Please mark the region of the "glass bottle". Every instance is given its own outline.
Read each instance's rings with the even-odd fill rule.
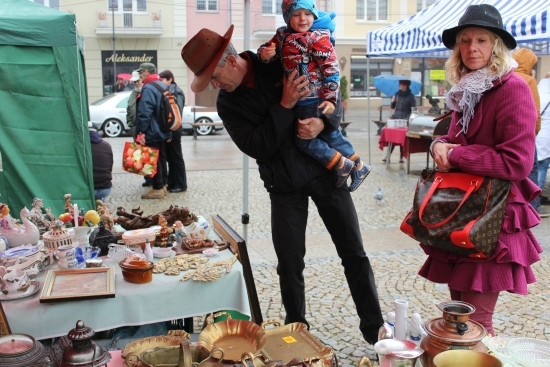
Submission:
[[[150,243],[148,239],[146,239],[145,247],[145,251],[144,252],[145,256],[149,261],[153,261],[153,252]]]

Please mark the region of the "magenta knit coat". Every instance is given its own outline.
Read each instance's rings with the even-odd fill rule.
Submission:
[[[462,291],[495,292],[506,291],[527,295],[527,285],[536,281],[531,265],[540,260],[541,247],[529,229],[540,223],[540,218],[529,202],[539,194],[541,190],[527,178],[533,166],[535,147],[535,127],[537,112],[529,86],[518,76],[511,72],[494,82],[494,87],[484,93],[474,112],[466,137],[461,131],[463,125],[457,124],[462,114],[454,111],[448,134],[437,140],[461,145],[451,152],[449,159],[452,166],[473,174],[491,176],[511,181],[511,188],[505,211],[504,220],[494,254],[489,259],[475,259],[452,254],[421,244],[428,257],[418,274],[436,283],[447,283],[451,289]]]

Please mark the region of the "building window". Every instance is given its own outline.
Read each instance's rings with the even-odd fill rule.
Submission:
[[[42,5],[56,9],[60,10],[60,0],[34,0],[34,2]]]
[[[366,97],[370,94],[371,97],[387,97],[373,86],[374,81],[373,77],[383,74],[391,74],[393,70],[393,59],[385,59],[380,58],[370,59],[368,65],[370,82],[367,84],[367,58],[364,56],[351,56],[350,77],[350,98]],[[367,85],[370,85],[369,92],[367,92]]]
[[[417,12],[418,12],[434,4],[436,0],[417,0]]]
[[[262,0],[262,14],[280,14],[282,13],[281,8],[282,0]]]
[[[142,13],[147,11],[147,0],[108,0],[108,7],[109,11],[118,12],[122,10],[126,13]],[[51,1],[53,0],[48,0]]]
[[[199,11],[209,12],[218,11],[218,0],[197,0],[196,5],[196,10]]]
[[[356,7],[356,20],[365,21],[388,21],[388,0],[357,0]]]

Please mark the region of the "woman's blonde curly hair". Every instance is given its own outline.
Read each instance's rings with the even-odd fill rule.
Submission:
[[[493,32],[489,30],[485,30],[489,36],[493,44],[493,52],[488,64],[488,66],[492,74],[496,75],[500,78],[511,70],[513,61],[510,50],[505,45],[501,38],[499,37]],[[463,74],[467,73],[470,71],[463,62],[462,59],[459,48],[461,35],[466,28],[457,33],[456,43],[451,55],[445,64],[445,68],[447,75],[447,80],[454,85],[459,81]]]

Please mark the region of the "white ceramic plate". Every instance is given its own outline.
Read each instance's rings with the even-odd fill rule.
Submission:
[[[175,252],[172,249],[171,247],[167,247],[163,248],[159,247],[153,247],[152,250],[153,252],[153,256],[157,258],[164,258],[172,256],[174,254],[175,256]]]
[[[25,246],[20,246],[12,248],[9,249],[1,253],[0,252],[0,257],[6,258],[11,257],[25,257],[30,256],[36,254],[39,250],[39,246],[23,245]]]
[[[18,292],[15,294],[11,294],[5,295],[2,293],[0,293],[0,301],[8,300],[12,300],[24,298],[33,295],[38,292],[40,288],[40,284],[39,281],[31,281],[31,282],[29,286],[25,292]]]

